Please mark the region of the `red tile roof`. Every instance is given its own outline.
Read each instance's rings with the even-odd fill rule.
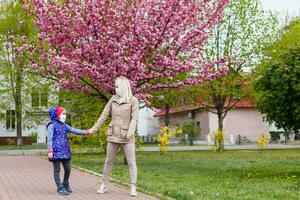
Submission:
[[[169,110],[169,114],[173,114],[176,113],[189,111],[199,109],[204,107],[200,105],[185,105],[181,106],[171,107]],[[251,100],[240,100],[235,104],[234,108],[252,108],[256,107],[251,103]],[[162,108],[159,112],[154,115],[154,117],[160,117],[165,115],[165,110],[163,109]]]

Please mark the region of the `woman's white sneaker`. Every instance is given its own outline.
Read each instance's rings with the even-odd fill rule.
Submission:
[[[97,192],[98,194],[102,194],[106,192],[108,187],[107,186],[104,182],[102,182],[99,187],[98,191]]]
[[[136,185],[135,184],[131,184],[131,190],[130,194],[132,197],[136,197],[137,196]]]

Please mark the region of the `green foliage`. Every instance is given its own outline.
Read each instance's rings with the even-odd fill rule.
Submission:
[[[284,131],[270,131],[269,134],[270,132],[271,139],[272,141],[276,141],[276,140],[280,139],[280,134],[282,134],[287,135],[288,133]]]
[[[78,129],[87,130],[91,128],[99,118],[106,103],[102,99],[85,94],[81,93],[75,93],[70,91],[64,90],[60,90],[60,105],[66,109],[67,113],[67,123]],[[74,135],[70,136],[70,142],[74,149],[81,150],[93,151],[95,150],[106,151],[106,131],[108,127],[108,121],[100,129],[100,130],[93,134],[87,137],[80,136]]]
[[[193,145],[193,140],[194,142],[195,138],[201,134],[201,129],[197,124],[195,121],[189,121],[191,122],[186,122],[181,126],[182,132],[183,134],[187,134],[188,135],[188,139],[191,146]]]
[[[135,141],[136,149],[141,149],[141,148],[143,144],[142,138],[136,133],[135,136]]]
[[[22,46],[29,40],[35,37],[37,33],[32,17],[22,8],[22,1],[18,0],[5,0],[0,2],[0,75],[1,73],[0,82],[0,100],[1,98],[0,106],[1,110],[15,110],[16,114],[18,145],[22,145],[22,127],[25,128],[31,127],[37,124],[40,119],[37,116],[35,121],[32,116],[28,121],[30,111],[28,105],[30,105],[31,99],[29,95],[33,86],[39,85],[41,78],[33,77],[33,75],[26,73],[30,64],[30,61],[28,57],[28,52],[24,51],[19,51]]]
[[[84,152],[96,152],[100,151],[102,152],[106,152],[106,144],[107,146],[106,138],[106,134],[105,134],[108,127],[107,123],[106,125],[101,128],[100,130],[93,134],[89,136],[75,135],[70,135],[69,137],[69,141],[71,146],[73,150],[78,151],[81,153]]]
[[[235,105],[238,101],[249,98],[253,93],[251,85],[249,83],[249,76],[243,71],[247,71],[257,65],[258,62],[262,55],[262,51],[266,45],[273,41],[277,34],[277,27],[278,23],[276,18],[270,13],[265,12],[258,0],[232,0],[226,8],[222,22],[217,25],[212,35],[207,42],[205,49],[205,57],[208,61],[213,60],[219,60],[224,57],[228,57],[228,61],[224,64],[229,68],[228,74],[209,83],[201,84],[198,88],[198,94],[201,98],[201,104],[206,107],[207,110],[215,114],[217,114],[219,123],[218,129],[223,129],[223,121],[227,114]],[[222,66],[217,65],[216,69]]]
[[[299,42],[300,34],[300,19],[297,18],[292,21],[280,31],[280,35],[276,41],[265,47],[264,52],[265,58],[253,73],[253,83],[256,93],[256,105],[261,112],[265,114],[266,118],[270,123],[274,122],[277,127],[285,129],[287,131],[298,131],[300,128],[300,106],[299,102],[300,96],[300,40]]]
[[[31,142],[32,143],[36,143],[38,138],[38,132],[33,132],[28,136]]]
[[[298,131],[300,128],[300,77],[300,47],[291,49],[284,54],[277,58],[268,60],[269,65],[263,65],[257,75],[257,78],[253,82],[256,91],[258,91],[256,103],[257,107],[265,116],[266,120],[270,122],[274,122],[278,128],[282,128],[289,131],[289,130]]]
[[[279,37],[275,37],[276,39],[275,41],[270,44],[265,46],[264,49],[263,54],[265,59],[261,59],[262,65],[261,63],[260,67],[269,65],[271,60],[274,61],[281,61],[283,54],[286,54],[290,49],[300,47],[300,39],[299,41],[300,35],[300,18],[295,18],[297,19],[293,19],[288,24],[279,31]]]

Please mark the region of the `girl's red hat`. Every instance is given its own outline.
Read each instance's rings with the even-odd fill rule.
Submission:
[[[56,110],[56,116],[59,117],[61,113],[62,113],[66,110],[62,107],[58,107]]]

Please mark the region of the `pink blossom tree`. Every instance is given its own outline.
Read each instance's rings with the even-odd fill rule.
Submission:
[[[119,76],[125,76],[131,80],[134,93],[141,97],[145,97],[152,91],[163,88],[178,88],[188,84],[195,84],[205,81],[209,81],[227,72],[225,65],[226,58],[206,62],[203,58],[203,46],[215,24],[220,20],[228,0],[166,0],[162,1],[156,0],[74,0],[70,1],[40,0],[29,0],[24,6],[35,18],[38,31],[38,37],[31,54],[36,55],[31,68],[58,80],[59,87],[96,95],[106,100],[114,88],[114,79]],[[215,68],[216,62],[224,67]]]

